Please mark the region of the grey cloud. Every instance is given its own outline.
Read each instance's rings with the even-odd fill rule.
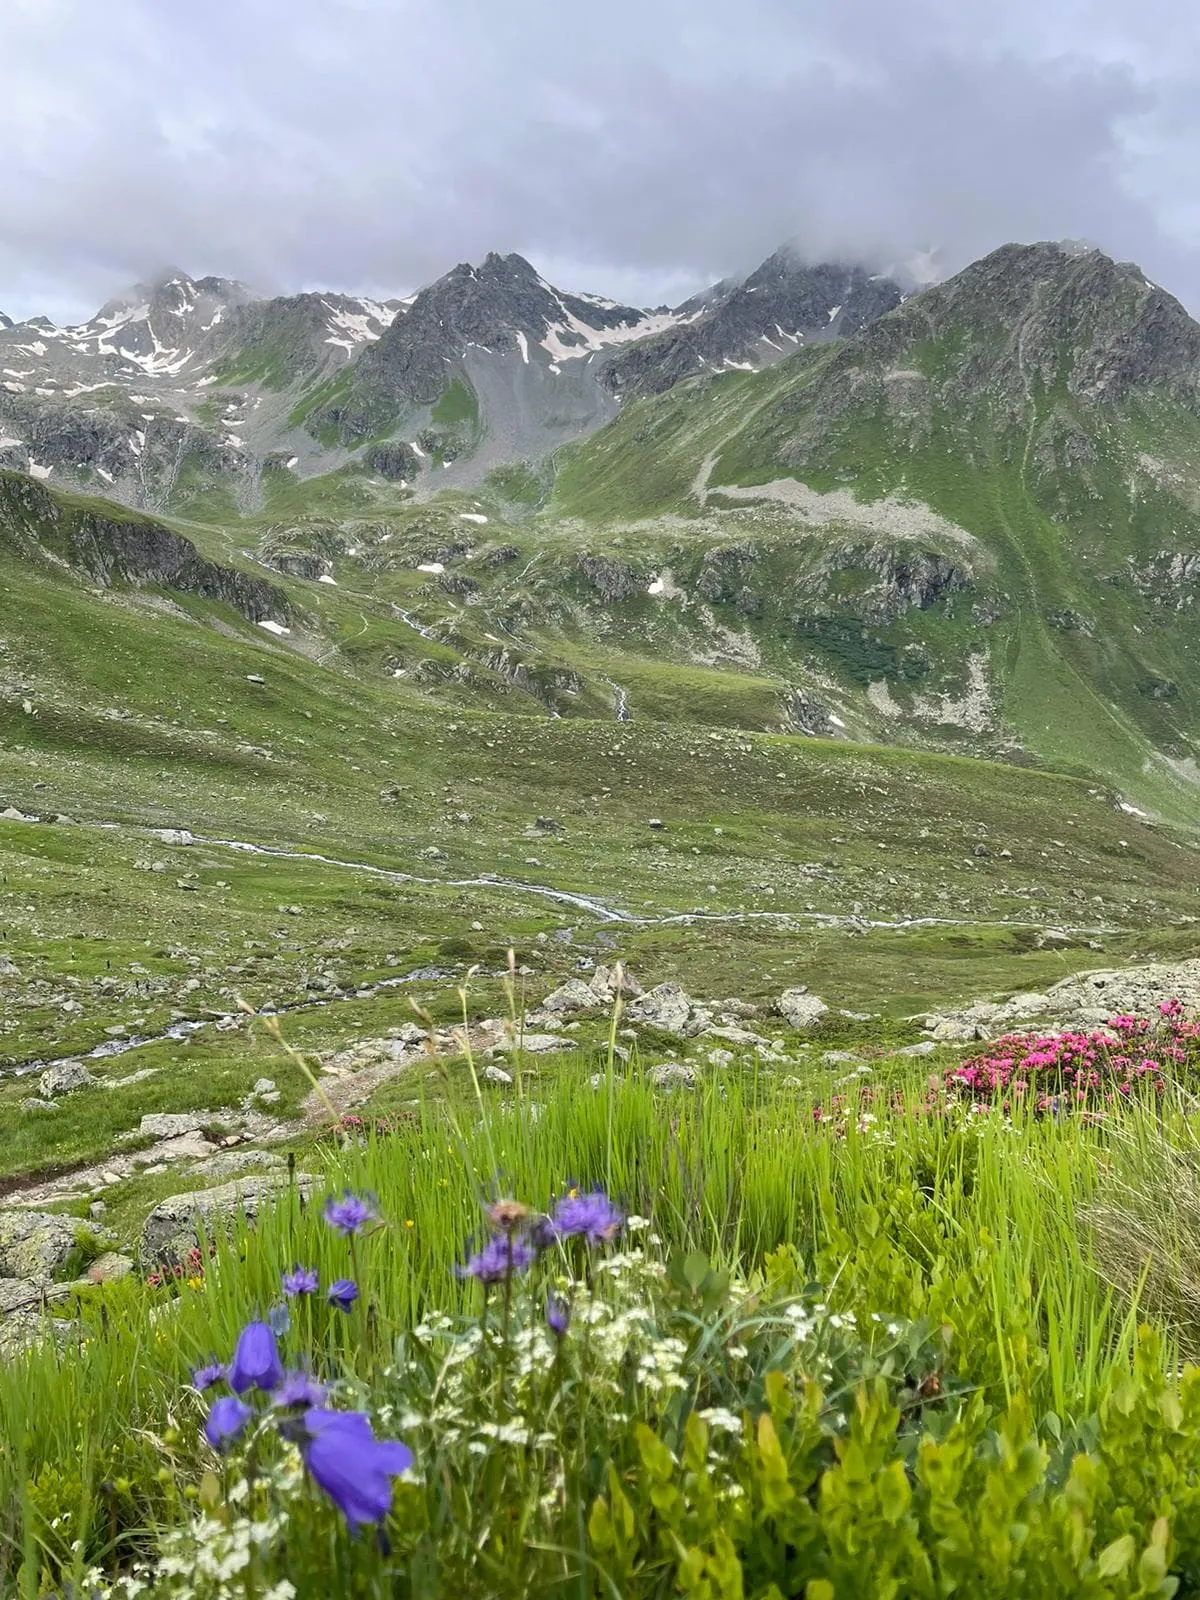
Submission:
[[[0,104],[0,308],[83,316],[118,286],[167,263],[243,277],[268,290],[314,286],[404,290],[489,249],[518,250],[577,284],[649,303],[672,298],[760,258],[787,236],[813,255],[842,254],[883,266],[935,245],[947,271],[1009,238],[1085,236],[1131,259],[1200,308],[1200,218],[1186,182],[1200,152],[1200,118],[1191,105],[1200,34],[1183,0],[1150,0],[1135,13],[1111,0],[1043,8],[1022,0],[1000,9],[977,0],[741,0],[613,0],[604,10],[548,0],[228,0],[181,8],[150,0],[5,0],[4,97]]]

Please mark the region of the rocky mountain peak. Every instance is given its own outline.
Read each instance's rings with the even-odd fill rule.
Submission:
[[[806,262],[796,246],[783,245],[742,280],[726,280],[677,308],[678,325],[627,349],[606,368],[604,380],[617,394],[655,394],[698,372],[764,366],[803,345],[851,335],[900,304],[902,291],[894,281],[853,264]]]
[[[1175,298],[1150,281],[1136,264],[1116,262],[1094,247],[1040,241],[1032,245],[1005,245],[951,278],[915,296],[856,340],[863,351],[894,364],[917,343],[953,341],[958,351],[953,382],[960,397],[989,393],[1022,402],[1035,393],[1061,389],[1084,403],[1121,400],[1137,389],[1157,389],[1189,404],[1200,404],[1200,328]]]
[[[0,311],[0,329],[6,329],[14,326],[13,320]]]

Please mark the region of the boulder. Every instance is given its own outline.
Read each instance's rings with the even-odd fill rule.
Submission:
[[[493,1063],[489,1063],[483,1067],[480,1075],[484,1081],[500,1085],[511,1085],[513,1081],[512,1075],[507,1071]]]
[[[630,1021],[655,1026],[671,1032],[683,1034],[692,1016],[693,1001],[677,982],[668,982],[657,986],[630,1003],[625,1014]]]
[[[680,1063],[668,1062],[655,1065],[649,1069],[648,1076],[650,1083],[656,1088],[664,1090],[672,1090],[680,1088],[694,1088],[696,1083],[696,1073],[693,1067]]]
[[[26,1097],[19,1102],[19,1109],[26,1111],[45,1112],[52,1112],[60,1109],[56,1102],[38,1097]]]
[[[785,991],[776,1004],[776,1008],[792,1028],[803,1031],[812,1028],[830,1009],[818,996],[811,994],[803,986]]]
[[[213,1121],[217,1114],[207,1111],[182,1113],[159,1113],[143,1115],[139,1124],[138,1133],[142,1136],[162,1140],[169,1140],[200,1132],[201,1123]]]
[[[134,1262],[130,1257],[114,1252],[105,1252],[91,1263],[84,1276],[86,1281],[98,1284],[118,1281],[127,1276],[134,1270]]]
[[[72,1093],[92,1085],[95,1080],[82,1061],[75,1060],[58,1062],[46,1070],[39,1078],[39,1089],[43,1098],[52,1099],[57,1096]]]
[[[592,986],[577,978],[567,980],[544,999],[540,1010],[550,1015],[564,1015],[597,1007],[601,1002]]]
[[[143,1226],[140,1244],[141,1260],[148,1265],[181,1260],[198,1242],[201,1232],[207,1236],[240,1216],[250,1222],[285,1193],[289,1186],[288,1175],[268,1173],[231,1181],[208,1189],[174,1195],[163,1201],[149,1214]],[[311,1193],[318,1180],[310,1175],[297,1175],[294,1186],[303,1197]]]
[[[13,1208],[0,1210],[0,1277],[24,1279],[47,1285],[62,1275],[78,1251],[77,1235],[81,1226],[78,1220],[71,1217]]]

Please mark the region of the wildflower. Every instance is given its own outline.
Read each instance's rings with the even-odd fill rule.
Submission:
[[[317,1269],[308,1269],[297,1266],[290,1272],[285,1272],[282,1276],[282,1286],[284,1294],[290,1297],[313,1294],[317,1292],[319,1284]]]
[[[357,1284],[351,1279],[338,1279],[327,1289],[327,1298],[330,1305],[348,1313],[360,1294]]]
[[[239,1396],[254,1386],[265,1391],[273,1390],[284,1378],[274,1330],[264,1321],[252,1321],[241,1331],[228,1375],[229,1384]]]
[[[570,1304],[562,1297],[551,1293],[547,1299],[545,1316],[548,1327],[557,1340],[561,1341],[568,1331],[570,1320]]]
[[[378,1216],[378,1208],[374,1196],[365,1194],[360,1196],[347,1190],[341,1198],[331,1197],[327,1200],[324,1210],[325,1221],[336,1231],[347,1237],[355,1235]]]
[[[623,1223],[623,1215],[600,1189],[586,1194],[570,1193],[558,1202],[553,1215],[554,1230],[559,1238],[576,1236],[584,1237],[589,1245],[598,1245],[611,1241]]]
[[[278,1336],[282,1336],[290,1330],[291,1324],[290,1311],[285,1303],[279,1303],[268,1310],[266,1320],[272,1331]]]
[[[504,1199],[496,1202],[486,1209],[487,1220],[494,1231],[505,1233],[514,1233],[529,1218],[530,1212],[528,1207],[518,1201],[510,1199]]]
[[[327,1396],[327,1389],[313,1379],[311,1375],[302,1371],[286,1372],[270,1398],[274,1406],[282,1408],[302,1407],[309,1408],[322,1406]]]
[[[223,1450],[241,1434],[253,1416],[252,1408],[234,1396],[226,1396],[217,1399],[212,1406],[205,1424],[204,1432],[209,1443],[214,1449]]]
[[[391,1479],[412,1466],[413,1454],[402,1442],[375,1440],[369,1419],[362,1413],[313,1408],[303,1416],[307,1440],[301,1445],[304,1461],[313,1478],[343,1514],[351,1530],[382,1521],[390,1509],[392,1497]]]
[[[226,1379],[226,1369],[224,1364],[214,1362],[200,1367],[192,1373],[192,1383],[194,1388],[203,1392]]]
[[[535,1259],[535,1252],[527,1242],[517,1237],[506,1236],[493,1238],[463,1266],[455,1268],[459,1277],[475,1277],[486,1286],[505,1281],[513,1275],[525,1271]]]

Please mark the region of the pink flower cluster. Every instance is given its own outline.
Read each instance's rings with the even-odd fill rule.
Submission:
[[[985,1051],[965,1059],[945,1072],[946,1091],[979,1103],[1000,1104],[1007,1108],[1019,1103],[1032,1105],[1038,1112],[1056,1114],[1080,1108],[1109,1106],[1143,1091],[1162,1093],[1168,1073],[1200,1058],[1200,1026],[1183,1020],[1183,1004],[1176,998],[1161,1003],[1158,1021],[1126,1014],[1114,1016],[1106,1027],[1083,1031],[1069,1029],[1050,1034],[1008,1034],[990,1043]]]

